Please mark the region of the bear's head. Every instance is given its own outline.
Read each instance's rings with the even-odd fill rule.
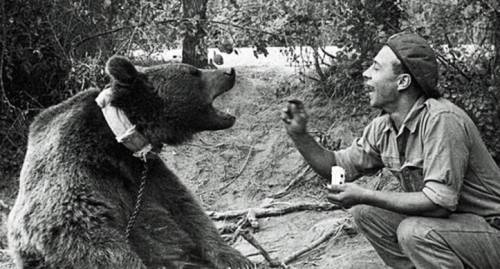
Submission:
[[[235,121],[235,117],[217,109],[212,105],[215,98],[233,87],[235,82],[235,69],[223,70],[202,70],[189,65],[179,63],[159,65],[148,67],[135,67],[126,57],[114,56],[107,61],[106,72],[112,79],[111,83],[112,93],[111,105],[123,110],[128,118],[142,134],[146,136],[154,147],[161,147],[162,143],[171,144],[178,144],[191,138],[197,132],[208,130],[219,130],[231,127]]]

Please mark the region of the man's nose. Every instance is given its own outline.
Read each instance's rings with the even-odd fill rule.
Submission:
[[[365,70],[362,74],[364,81],[366,81],[370,79],[369,73],[369,69]]]
[[[371,79],[372,78],[371,73],[371,71],[372,67],[370,66],[371,67],[367,67],[369,68],[365,70],[362,75],[363,76],[363,80],[366,81]]]

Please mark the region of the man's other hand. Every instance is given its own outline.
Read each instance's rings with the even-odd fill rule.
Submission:
[[[337,204],[345,208],[348,208],[355,205],[363,203],[369,191],[369,190],[362,187],[357,184],[353,183],[347,183],[339,185],[328,185],[327,190],[328,189],[327,200],[332,203]]]

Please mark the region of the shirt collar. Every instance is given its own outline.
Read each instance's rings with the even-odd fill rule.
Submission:
[[[403,122],[402,126],[406,127],[410,132],[411,133],[415,132],[418,123],[421,115],[421,113],[420,113],[425,106],[425,102],[427,98],[420,96],[414,104],[408,113],[404,121]]]
[[[420,96],[416,101],[406,116],[401,127],[400,133],[404,128],[406,128],[411,132],[409,133],[414,133],[419,122],[420,117],[421,113],[420,113],[425,106],[425,101],[428,99],[423,96]],[[393,130],[391,119],[389,114],[385,112],[381,112],[386,119],[386,125],[384,129],[384,133],[390,130]]]

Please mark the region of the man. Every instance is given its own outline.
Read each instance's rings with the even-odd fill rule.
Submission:
[[[426,41],[416,34],[401,33],[391,37],[375,57],[373,63],[363,74],[369,94],[371,106],[382,109],[382,115],[374,119],[364,130],[362,136],[346,149],[332,152],[321,147],[307,132],[306,125],[308,117],[301,102],[290,102],[281,115],[287,132],[300,152],[316,172],[326,178],[330,177],[331,166],[337,165],[346,169],[346,184],[330,186],[327,197],[330,202],[349,207],[358,228],[367,238],[387,265],[396,268],[500,268],[500,175],[500,171],[481,140],[479,131],[465,112],[450,102],[442,98],[436,89],[438,72],[435,54]],[[399,179],[403,192],[385,192],[366,189],[352,182],[361,175],[372,174],[384,167],[392,171]]]

